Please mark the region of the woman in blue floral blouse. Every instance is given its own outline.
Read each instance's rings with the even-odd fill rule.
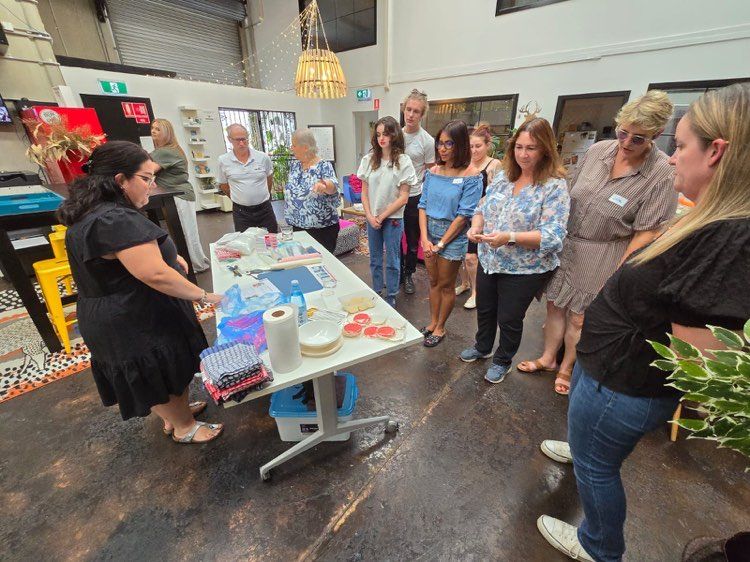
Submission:
[[[319,158],[315,138],[310,129],[299,129],[293,133],[291,149],[297,161],[292,163],[287,184],[285,188],[285,221],[296,230],[303,230],[307,232],[330,252],[334,252],[339,232],[338,211],[339,201],[338,184],[332,164]]]
[[[525,314],[535,295],[541,291],[559,264],[559,256],[566,231],[570,202],[563,167],[555,146],[554,134],[548,121],[541,118],[531,118],[522,124],[509,140],[503,166],[477,208],[468,235],[468,239],[478,243],[479,267],[477,277],[477,310],[478,328],[474,346],[461,352],[460,359],[466,362],[492,357],[493,361],[484,379],[492,383],[500,383],[510,369],[512,360],[521,342]],[[498,326],[500,330],[499,345],[493,355],[493,349]]]

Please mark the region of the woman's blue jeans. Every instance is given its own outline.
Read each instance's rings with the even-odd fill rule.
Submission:
[[[403,219],[388,219],[384,221],[380,229],[374,229],[369,223],[367,224],[368,242],[370,257],[370,266],[374,291],[380,293],[385,285],[388,297],[394,297],[399,293],[400,270],[401,241],[403,233]],[[385,283],[383,271],[385,264]]]
[[[573,373],[568,414],[568,438],[572,454],[577,485],[585,516],[578,530],[579,541],[586,551],[598,562],[621,561],[625,548],[623,531],[626,515],[626,499],[620,473],[621,466],[643,435],[660,426],[666,427],[666,422],[671,419],[679,401],[678,397],[660,398],[648,398],[634,397],[612,391],[589,377],[577,363]]]

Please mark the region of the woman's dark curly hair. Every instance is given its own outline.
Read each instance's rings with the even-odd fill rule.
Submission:
[[[405,153],[405,141],[402,130],[396,120],[390,116],[386,116],[377,121],[372,131],[371,140],[372,153],[371,162],[372,170],[377,170],[380,166],[383,156],[383,152],[378,142],[377,135],[377,130],[378,126],[383,125],[383,132],[391,138],[390,149],[390,166],[399,169],[399,159],[400,155]]]
[[[143,163],[151,159],[148,153],[141,147],[133,143],[125,141],[110,141],[94,149],[88,162],[84,167],[87,175],[76,179],[70,187],[68,197],[59,208],[57,213],[58,219],[62,224],[69,226],[79,221],[89,212],[104,202],[113,202],[127,206],[132,207],[131,202],[124,195],[121,187],[115,180],[116,174],[122,174],[128,179],[132,178],[140,168]]]

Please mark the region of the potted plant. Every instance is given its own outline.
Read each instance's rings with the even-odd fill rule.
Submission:
[[[726,347],[721,350],[708,350],[705,354],[690,344],[670,335],[671,348],[654,341],[649,342],[660,357],[651,364],[662,370],[671,372],[667,378],[672,382],[668,384],[686,394],[681,399],[696,403],[700,419],[678,419],[673,422],[690,432],[688,439],[695,438],[705,439],[717,442],[719,447],[730,449],[750,458],[750,319],[744,325],[742,336],[722,327],[708,326],[714,337]],[[750,551],[750,533],[744,532],[727,539],[711,537],[700,537],[687,544],[682,560],[692,562],[714,560],[745,560],[741,553]]]

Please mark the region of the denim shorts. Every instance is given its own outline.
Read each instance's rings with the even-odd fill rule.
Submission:
[[[468,239],[466,235],[469,227],[465,227],[460,233],[437,254],[446,260],[455,261],[460,261],[464,259],[468,246]],[[427,221],[428,238],[433,244],[437,244],[445,233],[449,228],[453,221],[445,219],[435,219],[428,216]]]

